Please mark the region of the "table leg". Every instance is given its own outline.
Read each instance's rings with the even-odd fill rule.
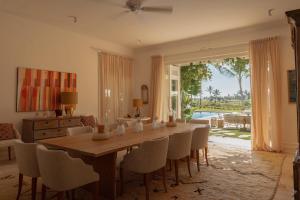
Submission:
[[[94,170],[98,173],[99,173],[100,179],[100,196],[104,196],[106,198],[110,200],[115,200],[116,198],[116,164],[117,152],[109,154],[99,157],[95,158],[89,157],[84,158],[84,161],[89,164],[93,166]]]

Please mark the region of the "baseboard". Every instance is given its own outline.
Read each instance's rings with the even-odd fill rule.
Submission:
[[[295,154],[296,151],[298,147],[298,143],[282,143],[282,149],[284,153]]]

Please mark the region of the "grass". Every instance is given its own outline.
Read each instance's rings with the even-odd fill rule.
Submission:
[[[238,129],[227,129],[221,128],[223,129],[217,128],[211,128],[210,133],[211,136],[215,136],[226,137],[242,139],[247,140],[251,140],[251,132],[247,131],[243,131]]]

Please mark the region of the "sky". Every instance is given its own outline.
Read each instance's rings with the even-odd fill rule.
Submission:
[[[231,77],[226,76],[222,74],[216,69],[214,67],[210,67],[211,70],[213,75],[212,74],[212,79],[208,81],[204,81],[202,82],[203,90],[203,97],[208,97],[209,95],[208,91],[207,93],[207,89],[210,85],[215,89],[219,89],[221,92],[221,96],[227,96],[228,94],[233,95],[239,90],[239,86],[238,83],[237,78]],[[250,78],[246,78],[248,79],[243,79],[242,84],[243,90],[246,91],[244,90],[250,91]]]

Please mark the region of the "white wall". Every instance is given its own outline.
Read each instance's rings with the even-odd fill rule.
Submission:
[[[33,117],[35,113],[16,113],[16,86],[17,70],[17,66],[28,67],[77,73],[78,81],[77,83],[78,87],[79,102],[75,114],[91,114],[98,115],[98,61],[97,52],[90,47],[95,47],[124,55],[132,56],[132,50],[113,43],[81,35],[60,29],[50,25],[6,14],[7,13],[0,13],[0,78],[1,81],[0,88],[1,99],[0,102],[0,122],[11,122],[16,124],[19,129],[21,126],[21,122],[23,118]]]
[[[287,69],[294,69],[294,62],[293,51],[290,44],[290,30],[288,24],[273,23],[252,27],[228,31],[195,38],[188,39],[139,49],[135,51],[135,80],[136,86],[135,84],[134,94],[136,97],[140,96],[140,86],[143,84],[150,86],[150,78],[151,56],[160,54],[166,57],[174,57],[173,55],[185,54],[187,52],[198,52],[199,56],[201,56],[201,51],[206,56],[208,52],[213,53],[215,48],[215,52],[220,52],[219,50],[225,47],[247,44],[251,40],[263,38],[271,36],[280,36],[282,77],[281,87],[282,95],[282,105],[281,109],[282,123],[282,143],[284,151],[293,152],[297,145],[296,128],[296,105],[288,103],[287,80]],[[146,114],[149,108],[146,105],[143,109]]]

